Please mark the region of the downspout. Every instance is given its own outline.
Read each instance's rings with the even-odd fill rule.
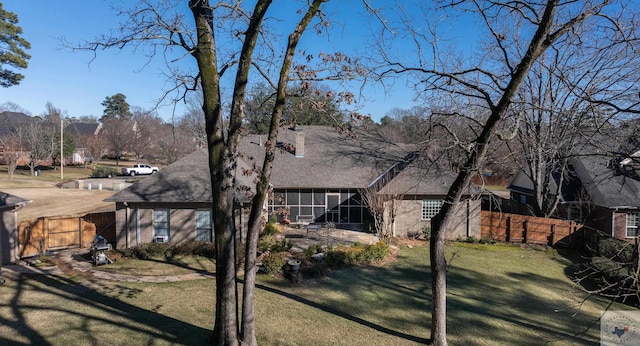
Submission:
[[[141,242],[140,227],[140,211],[139,204],[136,204],[135,211],[136,220],[135,218],[136,237],[136,246],[139,246]]]
[[[130,213],[130,209],[128,205],[129,204],[125,202],[124,204],[126,208],[125,211],[125,248],[129,249],[128,248],[130,247],[129,240],[129,231]]]
[[[615,217],[616,213],[618,210],[618,208],[614,208],[613,213],[612,211],[611,226],[611,237],[614,238],[615,238],[614,229],[615,231]]]
[[[470,200],[466,200],[466,235],[468,239],[471,235],[470,232]]]

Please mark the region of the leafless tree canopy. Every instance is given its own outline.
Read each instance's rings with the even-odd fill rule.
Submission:
[[[537,113],[540,118],[539,126],[546,127],[552,117],[560,116],[563,120],[576,119],[580,122],[606,108],[614,115],[633,114],[639,112],[638,101],[639,89],[637,67],[637,4],[624,1],[594,1],[566,2],[548,0],[543,2],[523,1],[440,1],[427,3],[396,2],[391,9],[371,8],[375,13],[390,19],[380,27],[379,54],[374,57],[379,66],[378,77],[383,80],[405,76],[415,87],[417,97],[441,113],[469,122],[473,135],[469,143],[459,142],[464,154],[458,177],[449,191],[431,234],[431,267],[433,280],[432,343],[446,346],[446,263],[443,256],[442,237],[451,216],[451,206],[460,199],[462,189],[485,162],[487,147],[495,137],[506,139],[513,137],[512,133],[525,133],[524,114]],[[456,141],[460,137],[445,123],[440,125]],[[554,137],[562,134],[562,126],[555,129]],[[478,23],[466,31],[464,23]],[[457,44],[464,37],[466,46]],[[576,115],[567,117],[568,110]],[[602,120],[611,121],[606,115]]]

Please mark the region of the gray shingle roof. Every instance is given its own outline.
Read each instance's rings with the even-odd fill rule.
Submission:
[[[143,179],[129,187],[104,200],[110,202],[206,202],[212,202],[211,187],[208,164],[208,154],[206,150],[197,150],[191,154],[162,169],[157,173]],[[246,202],[249,198],[247,194],[239,193],[238,197],[241,202]],[[239,178],[246,184],[247,177]]]
[[[3,192],[0,191],[0,210],[10,209],[17,206],[24,205],[31,203],[31,200],[24,199],[20,197]]]
[[[359,132],[356,139],[346,138],[337,132],[334,128],[323,126],[302,126],[305,138],[304,151],[304,157],[298,157],[294,154],[284,149],[276,149],[273,171],[271,177],[271,183],[277,188],[359,188],[366,187],[390,167],[408,154],[409,150],[404,146],[396,145],[370,134]],[[265,136],[252,135],[244,138],[239,149],[244,153],[247,160],[253,159],[257,165],[261,168],[265,147]],[[283,143],[284,148],[288,144],[295,145],[296,130],[288,129],[280,129],[278,137],[278,141]]]
[[[611,157],[604,155],[593,155],[576,158],[573,162],[573,167],[579,179],[594,203],[598,206],[609,208],[623,207],[640,208],[640,181],[630,175],[618,174],[614,168],[609,165]]]
[[[324,188],[328,189],[347,188],[357,189],[366,187],[392,166],[407,156],[412,151],[406,146],[393,144],[373,135],[360,132],[357,139],[346,139],[333,128],[320,126],[304,126],[304,157],[296,157],[294,149],[297,131],[290,129],[281,129],[278,136],[280,144],[276,149],[273,169],[270,182],[276,188]],[[142,180],[128,188],[115,194],[105,201],[122,202],[211,202],[211,186],[209,178],[207,150],[199,150],[154,174]],[[248,135],[243,137],[239,146],[240,157],[236,174],[240,185],[249,186],[255,191],[255,175],[246,175],[242,173],[253,168],[262,168],[266,146],[266,136]],[[430,173],[427,179],[424,172],[415,187],[414,193],[427,194],[446,194],[449,184],[456,176],[439,171]],[[418,173],[408,172],[399,176],[400,179],[414,179]],[[243,195],[241,200],[248,200],[252,192]]]

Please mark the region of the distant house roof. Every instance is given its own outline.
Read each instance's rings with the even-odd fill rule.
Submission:
[[[33,119],[32,117],[26,114],[17,112],[10,112],[7,111],[0,113],[0,137],[8,135],[13,132],[17,125],[27,123]]]
[[[102,125],[98,123],[90,123],[74,122],[67,125],[64,130],[66,134],[67,133],[77,135],[97,135],[100,130]]]
[[[3,192],[0,191],[0,211],[10,209],[31,203],[33,201],[25,199]]]
[[[604,155],[589,155],[591,156],[578,157],[573,160],[572,164],[576,175],[589,195],[593,203],[599,206],[613,209],[616,208],[640,208],[640,178],[638,178],[637,173],[633,171],[627,173],[611,165],[611,157]]]

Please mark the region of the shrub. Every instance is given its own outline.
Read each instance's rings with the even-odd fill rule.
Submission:
[[[624,263],[631,263],[634,259],[633,255],[634,245],[624,241],[618,239],[608,238],[600,240],[598,244],[599,250],[599,255],[607,258],[613,261]]]
[[[322,252],[322,246],[319,244],[313,244],[308,247],[308,248],[304,250],[304,254],[305,258],[309,259],[314,255]]]
[[[492,245],[496,243],[496,241],[494,241],[490,235],[489,235],[480,239],[479,242],[481,244],[490,244]]]
[[[114,168],[110,167],[99,166],[94,169],[93,170],[91,177],[96,178],[102,178],[110,176],[116,176],[118,171]]]
[[[364,246],[362,253],[361,257],[362,255],[361,261],[368,262],[372,262],[379,261],[385,258],[388,253],[389,248],[387,244],[381,241],[374,244]]]
[[[258,241],[258,243],[257,247],[258,251],[263,252],[270,250],[275,244],[276,246],[276,240],[274,236],[275,235],[262,235]]]
[[[121,251],[122,255],[126,257],[145,260],[150,258],[165,257],[171,254],[171,250],[169,244],[163,243],[145,243],[138,246],[122,250]]]
[[[261,272],[265,274],[270,275],[280,274],[283,272],[283,268],[286,263],[286,259],[287,253],[270,253],[264,257],[262,261]]]
[[[269,250],[272,252],[288,252],[293,247],[293,243],[290,241],[285,240],[287,239],[282,239],[280,243],[277,243],[273,244]]]
[[[432,227],[426,226],[422,228],[422,233],[426,240],[429,240],[431,235],[431,228]]]
[[[173,256],[180,255],[185,255],[200,256],[210,258],[215,258],[215,244],[211,242],[197,241],[193,240],[179,243],[171,248],[171,253]]]
[[[270,222],[264,227],[263,231],[263,235],[270,235],[272,236],[278,233],[279,231],[278,227],[276,222]]]
[[[326,259],[327,265],[331,268],[339,268],[345,266],[372,262],[384,259],[388,252],[388,245],[382,241],[375,244],[367,245],[356,243],[349,247],[345,247],[340,245],[335,249],[331,249],[327,251]]]

